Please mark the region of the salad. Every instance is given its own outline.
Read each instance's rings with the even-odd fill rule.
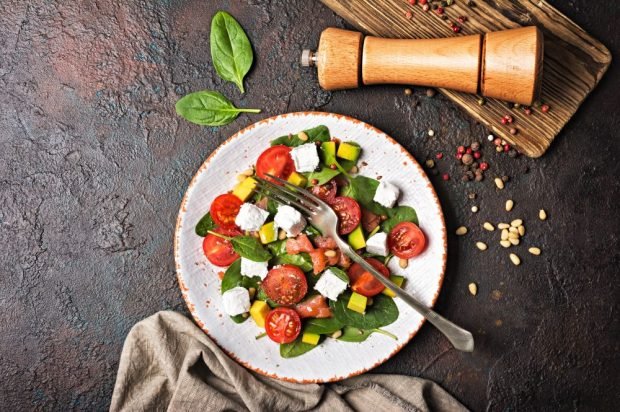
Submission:
[[[238,176],[239,183],[230,192],[217,196],[195,227],[196,234],[203,237],[203,251],[209,263],[225,269],[220,272],[223,309],[236,324],[251,320],[263,331],[257,338],[268,337],[280,346],[280,355],[285,358],[302,355],[329,338],[347,342],[362,342],[375,332],[396,339],[394,335],[382,329],[396,320],[399,315],[394,293],[340,251],[334,239],[324,236],[306,221],[302,214],[290,206],[280,205],[256,191],[257,177],[269,180],[268,174],[284,179],[294,185],[306,188],[330,205],[338,216],[338,233],[376,269],[400,287],[406,279],[390,273],[386,263],[394,256],[400,259],[402,266],[425,250],[426,237],[419,227],[416,212],[412,207],[396,204],[401,190],[392,183],[358,174],[358,162],[363,149],[358,143],[331,138],[328,128],[322,125],[298,133],[277,138],[259,155],[254,167]]]

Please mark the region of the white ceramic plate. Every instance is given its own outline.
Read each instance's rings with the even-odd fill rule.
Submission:
[[[368,164],[360,168],[360,174],[375,178],[379,176],[399,186],[402,192],[399,204],[414,207],[428,242],[426,250],[419,256],[411,260],[407,269],[399,268],[398,259],[392,259],[388,265],[392,273],[406,276],[405,288],[430,307],[434,304],[441,288],[446,264],[447,251],[446,232],[442,211],[433,187],[420,166],[410,154],[394,140],[374,127],[352,118],[335,114],[315,112],[302,112],[281,115],[263,120],[240,131],[227,140],[209,156],[193,178],[182,201],[175,232],[175,256],[178,279],[183,296],[196,322],[224,351],[241,364],[264,375],[295,382],[321,382],[336,381],[368,371],[390,358],[406,344],[422,326],[423,318],[397,298],[400,314],[398,320],[384,329],[398,336],[398,341],[381,334],[374,334],[362,343],[350,343],[327,339],[317,348],[297,358],[284,359],[279,356],[279,346],[267,338],[256,340],[255,336],[263,332],[251,320],[237,325],[223,312],[218,273],[223,270],[208,263],[202,252],[202,238],[194,234],[195,225],[208,210],[215,197],[232,189],[239,173],[254,164],[258,156],[275,137],[325,124],[333,137],[357,141],[363,149],[360,161]]]

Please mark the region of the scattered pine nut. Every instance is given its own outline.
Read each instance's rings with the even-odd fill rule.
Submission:
[[[501,240],[500,243],[501,246],[505,248],[509,248],[511,245],[510,241],[506,240]]]
[[[279,240],[283,240],[286,239],[287,236],[286,231],[285,231],[281,229],[278,234],[278,238]]]
[[[328,250],[324,252],[324,255],[327,257],[335,257],[336,255],[336,251],[332,250]]]
[[[501,240],[504,241],[508,239],[509,237],[509,231],[507,229],[503,229],[501,233]]]
[[[476,242],[476,246],[479,250],[483,251],[487,249],[487,245],[485,243],[481,242]]]
[[[511,226],[509,224],[505,223],[499,223],[498,226],[499,229],[507,229]]]
[[[303,141],[307,141],[308,139],[308,135],[304,132],[302,131],[298,133],[298,138]]]
[[[428,136],[432,137],[432,135],[433,137],[435,133],[434,130],[430,129],[428,131]]]
[[[508,240],[511,244],[515,246],[519,245],[520,241],[519,238],[509,238]]]
[[[250,299],[253,299],[255,295],[256,291],[256,288],[252,287],[251,287],[247,289],[249,290],[248,291]]]
[[[468,231],[468,229],[464,226],[460,226],[460,227],[456,229],[455,233],[459,236],[465,235]]]
[[[540,249],[537,247],[531,247],[527,250],[533,255],[535,255],[537,256],[541,254],[541,249]]]
[[[247,177],[247,176],[243,174],[238,174],[236,178],[238,182],[243,182]]]
[[[512,210],[514,205],[514,201],[510,199],[506,201],[505,208],[506,211],[510,211]]]
[[[508,229],[509,233],[519,234],[518,233],[518,228],[516,227],[511,227]]]
[[[338,330],[333,333],[332,332],[331,338],[336,339],[340,337],[341,335],[342,337],[342,330]]]
[[[471,282],[468,286],[469,291],[471,295],[476,296],[477,294],[478,288],[476,284],[476,283]]]
[[[249,313],[247,312],[243,313],[242,316],[243,318],[247,318],[249,317]]]
[[[519,238],[519,234],[518,233],[510,232],[509,232],[508,236],[508,240],[513,239],[517,239]]]
[[[518,227],[522,225],[523,223],[522,219],[516,219],[512,221],[511,224],[512,227]]]
[[[488,231],[494,231],[495,229],[495,228],[492,224],[488,222],[484,222],[483,227],[485,229]]]
[[[248,168],[250,169],[247,169],[240,174],[247,176],[252,176],[254,174],[254,170],[252,168]]]
[[[471,210],[473,213],[477,213],[479,209],[478,206],[472,206]]]
[[[408,259],[404,259],[402,258],[400,259],[399,260],[399,266],[404,269],[408,267]]]
[[[546,211],[544,209],[540,209],[539,214],[539,219],[542,221],[546,220],[547,216]]]
[[[525,234],[525,226],[522,225],[518,227],[518,231],[520,236],[524,236]]]
[[[516,254],[512,253],[509,256],[513,264],[517,266],[520,265],[521,261],[519,257]]]
[[[504,183],[501,178],[498,177],[494,179],[495,185],[496,185],[499,190],[500,188],[500,190],[504,188]]]

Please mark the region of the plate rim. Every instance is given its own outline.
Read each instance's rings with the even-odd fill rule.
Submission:
[[[188,294],[189,289],[184,281],[180,261],[180,226],[183,216],[187,211],[186,207],[190,190],[196,183],[197,178],[208,165],[221,148],[229,143],[240,135],[246,133],[255,128],[264,124],[289,117],[304,117],[308,116],[323,117],[333,117],[339,120],[343,119],[362,126],[380,135],[393,144],[407,157],[418,170],[430,189],[433,199],[439,211],[439,217],[442,224],[442,231],[443,249],[441,273],[438,282],[437,290],[432,298],[430,308],[434,307],[441,292],[446,273],[448,252],[447,231],[444,214],[437,193],[428,176],[415,157],[397,141],[385,132],[365,122],[349,116],[331,112],[313,111],[300,111],[281,114],[262,119],[241,129],[220,143],[203,162],[194,174],[187,187],[181,201],[175,225],[173,246],[176,275],[182,297],[196,325],[229,357],[242,366],[261,375],[292,383],[326,383],[335,382],[360,375],[373,369],[389,360],[405,347],[421,329],[426,321],[423,317],[415,330],[385,358],[379,360],[371,366],[354,371],[345,376],[336,376],[325,379],[297,379],[268,372],[256,367],[242,360],[219,344],[215,338],[209,334],[209,330],[196,313],[195,306]]]

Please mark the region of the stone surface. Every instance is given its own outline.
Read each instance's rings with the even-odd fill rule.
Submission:
[[[261,118],[289,111],[322,110],[346,114],[369,122],[396,138],[422,162],[443,151],[432,178],[443,204],[450,233],[462,224],[471,228],[467,236],[449,238],[449,267],[437,307],[443,314],[475,332],[477,348],[473,354],[458,353],[431,327],[426,325],[413,342],[375,372],[408,374],[434,379],[473,410],[612,410],[620,401],[618,365],[618,284],[620,208],[618,117],[620,78],[617,64],[613,63],[608,74],[543,158],[536,160],[499,156],[485,139],[488,133],[440,95],[430,99],[422,88],[407,97],[401,87],[376,87],[333,93],[319,90],[313,70],[299,66],[300,49],[316,45],[320,31],[327,26],[344,26],[342,20],[317,2],[299,1],[76,1],[68,2],[7,0],[0,3],[0,323],[0,405],[3,410],[104,410],[108,407],[123,339],[134,323],[160,309],[172,309],[187,313],[176,282],[172,251],[172,237],[178,207],[187,183],[207,155],[230,134]],[[209,54],[209,21],[218,8],[226,9],[239,19],[253,42],[256,58],[243,95],[216,76]],[[240,106],[263,108],[261,115],[244,115],[225,128],[200,128],[176,117],[173,103],[185,93],[202,89],[219,89]],[[552,2],[616,53],[620,52],[613,2]],[[523,263],[515,268],[492,234],[481,229],[481,222],[507,220],[504,203],[508,197],[516,201],[510,216],[523,217],[528,230],[523,243],[542,247],[540,257],[529,256],[524,245],[516,249]],[[459,144],[483,141],[484,159],[492,164],[483,182],[462,183],[453,154]],[[503,191],[497,191],[491,177],[507,174],[511,178]],[[538,208],[546,208],[549,218],[544,223],[537,219]],[[474,247],[478,239],[491,245],[484,253]],[[478,283],[478,296],[470,296],[467,284]],[[473,204],[481,209],[475,216],[469,211]],[[446,172],[453,177],[447,182],[440,178]]]

